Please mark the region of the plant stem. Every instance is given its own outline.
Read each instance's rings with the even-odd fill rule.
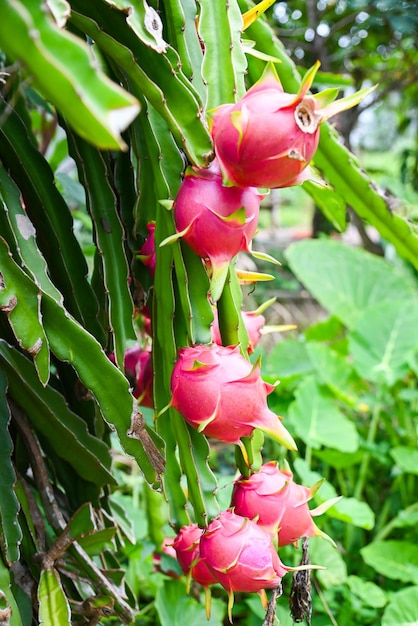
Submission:
[[[398,516],[396,516],[377,533],[373,540],[374,541],[380,541],[384,539],[391,533],[393,529],[397,527],[397,520]],[[409,513],[418,509],[418,502],[414,503],[402,511],[403,515]]]
[[[359,471],[357,482],[354,491],[354,497],[360,500],[362,495],[368,472],[371,455],[369,451],[366,451],[362,459]],[[378,428],[381,409],[381,405],[378,401],[374,407],[367,437],[367,443],[369,447],[374,442]]]

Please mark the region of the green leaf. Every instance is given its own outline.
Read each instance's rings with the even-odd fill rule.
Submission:
[[[418,626],[418,586],[414,587],[409,587],[396,592],[391,598],[391,600],[384,612],[382,619],[382,626]]]
[[[54,569],[42,570],[38,588],[39,616],[40,623],[44,626],[55,626],[58,624],[61,626],[71,626],[71,613],[69,604],[62,587],[58,572]]]
[[[160,587],[157,592],[155,602],[158,615],[162,626],[182,626],[186,624],[189,626],[201,626],[204,624],[208,626],[222,626],[225,609],[225,604],[213,598],[211,605],[211,616],[208,621],[206,617],[204,604],[198,602],[194,597],[187,595],[185,584],[181,581],[173,580],[165,582],[164,586]]]
[[[309,546],[310,560],[313,564],[325,567],[327,569],[315,571],[315,575],[319,580],[322,585],[326,588],[330,588],[343,583],[347,581],[347,567],[343,558],[339,551],[328,542],[318,537],[311,537],[309,540]]]
[[[0,25],[0,36],[3,50],[14,59],[23,61],[36,86],[49,101],[53,103],[66,118],[71,126],[82,136],[103,149],[119,149],[125,146],[119,132],[125,129],[139,112],[139,103],[133,96],[111,81],[93,64],[88,46],[84,42],[67,31],[58,28],[48,12],[44,11],[37,0],[25,0],[25,2],[6,0],[2,8],[3,18]]]
[[[410,297],[409,300],[394,300],[382,306],[379,302],[369,307],[358,317],[349,335],[349,344],[354,366],[360,375],[368,380],[390,386],[407,374],[409,370],[409,359],[418,347],[418,302]]]
[[[3,561],[1,554],[0,555],[0,590],[2,591],[6,598],[8,605],[11,609],[11,613],[10,622],[6,622],[4,626],[23,626],[22,620],[18,605],[12,591],[12,582],[9,569],[6,566]]]
[[[351,206],[360,217],[378,230],[382,238],[394,245],[399,255],[408,260],[418,269],[418,237],[406,219],[391,211],[383,195],[375,186],[373,182],[360,166],[356,158],[339,142],[337,133],[333,128],[326,124],[321,125],[319,146],[314,158],[314,164],[323,172],[338,194],[343,197],[347,205]]]
[[[269,358],[263,362],[263,377],[273,383],[280,379],[282,384],[286,384],[292,380],[298,379],[306,376],[314,372],[312,362],[308,355],[306,343],[296,339],[286,339],[275,344],[269,353]]]
[[[103,351],[99,343],[61,307],[49,297],[44,294],[42,309],[46,332],[53,352],[60,360],[67,361],[73,366],[85,387],[90,390],[97,402],[104,419],[115,428],[124,451],[135,458],[149,483],[153,483],[163,470],[160,452],[149,438],[148,429],[141,428],[136,402],[129,390],[129,383],[123,375],[111,362]],[[158,445],[162,443],[155,434],[154,438]]]
[[[22,537],[21,529],[18,522],[18,516],[20,507],[19,502],[15,494],[16,475],[12,464],[11,457],[13,450],[13,443],[9,432],[10,412],[6,398],[7,386],[7,381],[3,372],[0,369],[0,525],[2,538],[1,547],[5,561],[9,564],[19,559],[19,547]]]
[[[414,474],[418,474],[418,451],[416,448],[404,446],[396,446],[390,450],[390,454],[393,458],[398,467],[404,472]]]
[[[354,425],[336,406],[334,401],[322,391],[315,381],[313,377],[308,377],[299,385],[294,400],[289,407],[289,415],[296,434],[308,445],[314,448],[318,448],[322,445],[346,452],[355,452],[359,444],[358,434]]]
[[[110,181],[112,177],[110,165],[108,157],[82,139],[71,133],[67,133],[69,144],[69,151],[77,163],[79,176],[86,192],[88,209],[92,217],[94,228],[94,239],[103,264],[103,276],[104,284],[108,297],[110,326],[113,332],[113,337],[116,362],[122,370],[124,362],[124,354],[128,340],[135,340],[136,336],[133,326],[134,307],[129,289],[129,270],[124,247],[124,232],[118,212],[117,200]]]
[[[337,519],[345,523],[348,523],[367,530],[373,529],[375,522],[375,514],[368,504],[353,497],[345,497],[328,510],[327,513],[332,518]],[[323,494],[319,497],[321,498]]]
[[[116,482],[110,471],[110,455],[106,444],[88,432],[85,422],[69,409],[64,397],[50,385],[44,386],[39,382],[32,363],[15,349],[8,345],[5,341],[0,339],[0,359],[4,370],[7,374],[9,383],[9,392],[14,400],[27,414],[32,423],[40,433],[46,437],[58,455],[72,465],[76,472],[85,479],[99,485]]]
[[[400,272],[386,261],[361,249],[350,247],[332,240],[308,240],[294,244],[288,248],[285,254],[292,270],[303,284],[330,313],[341,320],[348,328],[352,328],[363,311],[374,304],[380,304],[383,309],[388,304],[395,300],[409,301],[413,296],[414,288]]]
[[[13,234],[8,242],[11,247],[13,237],[17,252],[23,263],[23,267],[32,277],[35,283],[45,292],[58,301],[62,302],[62,296],[49,277],[45,260],[37,247],[36,236],[36,232],[32,223],[23,208],[20,196],[20,191],[8,175],[4,168],[0,167],[0,194],[7,209],[4,214],[10,225],[11,230]],[[16,262],[19,262],[19,258],[15,257]]]
[[[360,553],[366,564],[373,568],[380,574],[391,579],[418,584],[418,546],[414,543],[405,541],[391,540],[373,542],[361,549]]]
[[[52,281],[64,296],[66,307],[100,341],[104,342],[104,332],[97,319],[98,308],[96,296],[86,277],[88,272],[87,263],[73,230],[73,220],[68,207],[55,186],[53,173],[48,163],[32,142],[30,135],[22,120],[13,109],[0,106],[0,113],[2,120],[0,127],[0,158],[21,191],[27,214],[36,230],[38,246],[45,258]]]
[[[387,598],[385,592],[377,585],[372,582],[351,574],[346,581],[352,593],[361,599],[364,605],[376,608],[383,608],[387,603]]]
[[[71,20],[75,26],[92,38],[106,55],[115,61],[129,81],[132,93],[146,98],[156,110],[165,120],[178,145],[185,150],[191,162],[197,165],[205,165],[212,154],[212,145],[207,127],[202,120],[202,103],[198,94],[179,68],[179,58],[176,52],[169,48],[165,54],[158,53],[141,42],[126,22],[126,13],[102,0],[92,0],[87,4],[82,0],[73,0],[71,4],[72,8]]]
[[[309,180],[303,183],[303,189],[307,191],[316,205],[320,208],[322,212],[325,216],[339,232],[343,232],[346,227],[346,222],[347,208],[345,200],[333,189],[328,186]]]
[[[163,0],[162,4],[164,8],[165,16],[165,27],[167,30],[167,39],[177,51],[180,57],[182,70],[192,84],[199,93],[203,102],[206,95],[206,89],[204,85],[201,73],[201,69],[203,53],[196,26],[196,6],[194,0]]]
[[[319,381],[323,384],[327,385],[334,395],[351,405],[355,405],[357,401],[356,397],[350,392],[353,378],[353,370],[349,362],[327,345],[314,342],[308,342],[306,348],[309,356],[315,368]]]
[[[86,552],[90,556],[98,556],[106,549],[114,550],[115,548],[114,538],[117,530],[116,527],[110,527],[86,534],[77,540],[79,544]]]
[[[370,529],[374,527],[375,519],[374,513],[367,503],[360,501],[355,498],[345,498],[345,497],[326,511],[326,515],[361,528]],[[321,475],[317,472],[311,470],[304,459],[297,458],[294,463],[295,470],[302,480],[303,484],[307,486],[313,485],[322,479]],[[337,492],[331,483],[326,481],[322,484],[320,489],[315,493],[315,502],[319,505],[338,496]]]
[[[0,297],[0,309],[6,313],[15,336],[21,347],[31,354],[39,377],[43,384],[47,383],[49,376],[49,350],[47,338],[43,327],[40,306],[40,294],[39,289],[33,282],[13,260],[6,242],[0,236],[0,262],[1,272]]]
[[[202,0],[200,4],[199,33],[205,49],[202,67],[202,75],[207,87],[207,96],[206,109],[210,110],[222,104],[234,102],[237,97],[241,97],[245,91],[244,78],[247,62],[241,43],[242,25],[242,16],[236,0],[226,3],[222,0]]]

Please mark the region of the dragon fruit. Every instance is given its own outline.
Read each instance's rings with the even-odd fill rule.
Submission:
[[[273,66],[269,65],[260,80],[235,104],[225,104],[215,109],[211,122],[211,132],[215,148],[216,155],[225,178],[233,185],[267,188],[283,187],[299,183],[306,179],[305,169],[313,157],[318,145],[320,124],[331,116],[357,104],[371,90],[365,90],[333,102],[338,94],[338,89],[327,89],[313,96],[307,94],[319,66],[319,62],[306,73],[298,94],[285,93]]]
[[[209,524],[200,539],[200,556],[216,579],[229,594],[228,611],[230,622],[235,591],[244,592],[261,592],[265,589],[277,587],[280,583],[281,579],[289,570],[281,562],[274,546],[270,535],[254,522],[237,514],[231,510],[224,511]]]
[[[196,524],[191,524],[181,528],[176,537],[172,543],[174,549],[179,563],[185,575],[190,575],[193,579],[204,587],[217,583],[216,579],[206,565],[200,558],[200,552],[199,545],[203,530]]]
[[[255,472],[248,478],[241,477],[234,483],[231,504],[237,514],[246,516],[252,519],[256,518],[257,522],[263,529],[272,534],[278,533],[278,545],[282,546],[297,542],[301,537],[321,536],[331,541],[329,537],[317,527],[312,518],[323,513],[326,509],[333,505],[340,498],[333,499],[324,503],[315,509],[309,509],[308,502],[314,495],[324,481],[320,481],[310,488],[305,487],[294,482],[292,472],[288,469],[280,470],[276,462],[270,462],[263,465],[259,472]]]
[[[224,347],[212,344],[181,348],[172,373],[171,382],[172,397],[171,405],[180,412],[186,421],[200,432],[224,442],[241,445],[240,437],[250,436],[255,428],[259,428],[290,449],[296,449],[296,444],[279,419],[267,406],[267,396],[275,387],[261,380],[259,363],[253,365],[239,353],[239,347]]]
[[[224,186],[219,166],[215,159],[207,169],[189,168],[173,204],[174,218],[177,233],[176,237],[182,237],[187,244],[198,256],[207,261],[211,280],[211,292],[213,300],[217,300],[221,292],[231,260],[241,251],[249,251],[249,245],[256,231],[260,204],[263,197],[257,190],[248,186],[244,188]]]

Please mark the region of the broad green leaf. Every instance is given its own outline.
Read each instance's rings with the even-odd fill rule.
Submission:
[[[332,518],[337,519],[345,523],[348,523],[367,530],[371,530],[375,524],[375,514],[368,504],[353,497],[345,497],[328,510],[327,513]],[[321,499],[323,494],[319,495]]]
[[[164,585],[157,590],[155,602],[158,615],[162,626],[184,626],[185,623],[189,626],[201,626],[204,624],[208,626],[222,626],[225,610],[225,604],[214,598],[211,603],[211,616],[208,621],[206,617],[204,603],[198,602],[192,595],[187,595],[185,585],[182,581],[176,580],[166,581]]]
[[[13,442],[9,433],[10,413],[6,398],[7,386],[7,381],[4,374],[0,368],[0,526],[2,539],[1,543],[1,547],[5,561],[9,564],[19,559],[19,547],[22,537],[21,529],[18,522],[18,517],[20,506],[15,493],[16,475],[12,464],[11,457],[13,450]]]
[[[390,523],[392,527],[397,528],[403,528],[411,526],[418,527],[418,502],[411,505],[405,509],[401,511],[392,519]]]
[[[212,146],[208,130],[202,119],[203,106],[198,94],[179,68],[179,58],[174,49],[169,48],[165,54],[160,54],[141,42],[126,22],[126,14],[102,0],[92,0],[87,4],[82,0],[73,0],[71,4],[72,8],[71,20],[75,26],[92,38],[105,54],[116,62],[129,81],[132,93],[142,94],[166,121],[178,145],[185,150],[191,162],[198,165],[206,164],[212,153]]]
[[[374,527],[375,520],[375,516],[373,511],[367,503],[360,501],[353,497],[347,498],[344,497],[333,506],[326,511],[326,515],[361,528],[369,530]],[[297,458],[294,463],[295,470],[302,480],[303,484],[310,487],[322,479],[321,475],[317,472],[310,470],[305,459]],[[326,481],[322,484],[320,489],[315,493],[315,502],[319,505],[331,499],[335,498],[339,495],[331,483]]]
[[[289,407],[289,418],[291,419],[295,434],[301,438],[306,444],[318,449],[322,445],[336,449],[342,452],[355,452],[359,444],[359,439],[355,426],[337,407],[334,401],[319,388],[313,377],[307,377],[299,386],[295,395],[295,400]]]
[[[377,585],[372,582],[351,574],[346,581],[352,593],[360,598],[365,605],[376,608],[384,607],[387,603],[387,597],[384,591]]]
[[[23,62],[36,86],[48,100],[52,102],[79,134],[99,147],[106,149],[119,149],[125,146],[119,132],[125,129],[139,112],[139,103],[133,96],[111,81],[93,64],[87,44],[67,31],[59,29],[48,12],[43,11],[37,0],[25,0],[25,2],[7,0],[3,3],[0,27],[0,37],[3,49],[13,58]]]
[[[46,437],[58,455],[69,463],[80,476],[87,480],[99,485],[116,482],[110,471],[110,455],[106,444],[88,432],[85,422],[78,416],[70,410],[63,396],[51,385],[43,386],[39,381],[32,363],[24,356],[15,349],[8,345],[4,340],[0,340],[0,359],[2,366],[8,377],[10,394],[14,400],[27,414],[31,422],[42,435]]]
[[[382,626],[418,626],[418,586],[413,587],[408,587],[397,592],[392,596],[390,601],[384,612],[382,619]]]
[[[126,453],[131,454],[137,461],[148,481],[153,483],[163,470],[163,465],[161,455],[151,437],[160,445],[159,438],[142,424],[140,413],[137,409],[136,402],[129,390],[129,383],[123,375],[111,362],[103,351],[99,343],[61,307],[49,297],[44,294],[42,309],[46,332],[53,352],[60,360],[67,361],[73,366],[84,386],[91,391],[97,402],[104,419],[115,428],[122,446]]]
[[[408,361],[418,346],[418,305],[415,299],[395,300],[383,304],[377,303],[368,307],[357,319],[349,335],[350,351],[353,357],[353,364],[359,374],[367,380],[378,383],[383,383],[390,386],[407,374],[409,367]]]
[[[12,258],[6,242],[0,236],[0,261],[1,273],[0,296],[0,309],[6,313],[14,334],[21,347],[32,356],[38,375],[43,384],[48,383],[50,360],[48,341],[43,327],[40,306],[40,293],[39,288],[24,272]]]
[[[94,239],[103,264],[103,277],[105,289],[108,296],[109,321],[113,335],[113,339],[116,362],[121,370],[123,369],[125,349],[128,341],[136,339],[133,323],[134,309],[129,287],[129,270],[124,247],[124,232],[118,212],[117,199],[111,184],[112,175],[110,162],[108,157],[85,141],[71,133],[67,133],[69,144],[70,155],[76,160],[80,180],[86,192],[87,200],[87,206],[92,218],[94,226]]]
[[[71,614],[70,607],[62,586],[58,572],[54,569],[48,569],[41,572],[37,595],[39,604],[39,618],[41,626],[55,626],[58,624],[61,626],[71,626]]]
[[[28,273],[32,276],[35,283],[44,291],[60,302],[62,301],[62,296],[49,277],[45,260],[37,247],[36,236],[36,232],[32,223],[23,208],[20,196],[20,191],[8,175],[4,168],[0,167],[0,195],[6,207],[5,216],[9,223],[12,231],[18,253],[23,262],[23,266]],[[11,247],[12,243],[10,239],[8,242]],[[15,258],[16,262],[19,262],[19,258]]]
[[[327,385],[336,397],[342,399],[350,405],[355,405],[357,400],[352,391],[353,374],[353,370],[349,362],[336,352],[326,345],[315,342],[307,342],[306,349],[315,368],[319,381],[323,384]]]
[[[385,541],[377,541],[371,543],[360,550],[361,555],[365,562],[380,574],[388,578],[416,584],[418,584],[418,546],[414,543],[406,541],[390,540]]]
[[[267,358],[263,361],[263,378],[273,383],[278,380],[284,384],[308,375],[314,373],[314,368],[307,352],[307,344],[297,339],[286,339],[276,343],[270,351]]]
[[[200,4],[199,33],[204,45],[204,55],[201,69],[204,81],[207,86],[207,97],[206,108],[210,110],[222,104],[234,102],[237,97],[241,97],[245,93],[244,76],[247,63],[241,43],[242,21],[242,16],[236,0],[232,0],[226,3],[222,0],[202,0]]]
[[[380,304],[383,310],[386,305],[396,300],[407,302],[413,297],[413,288],[401,273],[386,261],[361,249],[350,247],[340,242],[329,240],[309,240],[293,244],[288,248],[285,254],[292,270],[305,286],[330,313],[340,319],[348,328],[352,328],[363,311],[374,304]]]
[[[323,570],[316,570],[315,575],[326,589],[346,582],[347,578],[347,566],[340,552],[328,542],[318,537],[311,537],[309,540],[309,554],[311,563],[327,568]]]
[[[393,458],[395,462],[400,468],[403,471],[407,473],[418,474],[418,451],[416,448],[405,446],[397,446],[390,449],[390,454]]]
[[[22,120],[13,109],[2,106],[0,110],[2,121],[0,128],[0,158],[21,191],[27,214],[37,232],[37,244],[46,260],[51,279],[64,297],[67,310],[79,320],[100,341],[104,343],[104,332],[97,319],[98,306],[95,294],[87,279],[88,265],[73,231],[73,220],[68,207],[55,186],[53,173],[48,163],[32,142],[30,135]]]
[[[6,566],[0,553],[0,589],[3,593],[6,599],[7,603],[11,610],[10,622],[6,622],[4,626],[23,626],[22,620],[18,605],[12,591],[12,582],[9,569]]]

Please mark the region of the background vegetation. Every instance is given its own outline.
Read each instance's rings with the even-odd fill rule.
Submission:
[[[273,294],[279,299],[266,315],[275,324],[291,299],[303,299],[308,291],[322,307],[319,318],[307,317],[300,329],[261,344],[264,380],[281,381],[271,398],[271,408],[282,415],[300,450],[286,455],[300,482],[309,486],[321,477],[328,479],[314,498],[317,504],[339,493],[345,497],[317,522],[337,542],[337,550],[317,537],[310,542],[310,559],[328,568],[313,575],[313,625],[352,624],[395,626],[415,623],[418,612],[417,485],[418,329],[416,208],[417,204],[416,11],[413,2],[278,2],[242,34],[242,14],[251,6],[247,0],[220,0],[140,2],[7,0],[1,5],[0,34],[2,93],[0,115],[0,529],[0,615],[6,625],[127,623],[172,625],[206,623],[201,589],[188,593],[176,561],[162,551],[163,539],[191,519],[203,522],[228,506],[236,468],[234,452],[229,446],[207,444],[205,437],[188,428],[173,409],[157,420],[152,409],[136,410],[123,367],[124,350],[134,342],[150,343],[142,324],[145,304],[153,315],[154,400],[157,412],[170,402],[170,374],[178,346],[210,341],[211,311],[207,301],[207,278],[200,261],[181,246],[158,248],[155,283],[138,257],[150,220],[157,220],[156,244],[175,231],[171,215],[159,201],[174,199],[186,162],[204,166],[213,154],[207,126],[207,110],[238,97],[261,76],[267,57],[273,57],[285,90],[296,93],[302,73],[319,57],[323,67],[313,88],[335,85],[347,91],[379,82],[374,98],[339,118],[336,126],[358,157],[346,150],[333,126],[323,125],[314,165],[330,186],[310,184],[273,193],[281,226],[298,225],[299,202],[309,213],[314,205],[326,219],[315,222],[315,234],[332,230],[335,236],[297,242],[281,250],[290,231],[261,232],[256,242],[284,261],[273,282],[240,287],[233,271],[223,297],[223,319],[238,322],[242,338],[241,301],[254,308]],[[234,624],[261,625],[265,614],[257,597],[241,594],[233,609]],[[210,625],[227,623],[224,590],[214,588]],[[276,614],[282,626],[292,624],[288,609],[289,575]],[[267,439],[261,452],[264,459],[284,459],[284,451]],[[292,547],[281,550],[280,557],[289,566],[300,562],[300,552]],[[355,226],[365,250],[344,243]],[[273,272],[259,260],[257,270]],[[396,142],[397,152],[382,156]]]

